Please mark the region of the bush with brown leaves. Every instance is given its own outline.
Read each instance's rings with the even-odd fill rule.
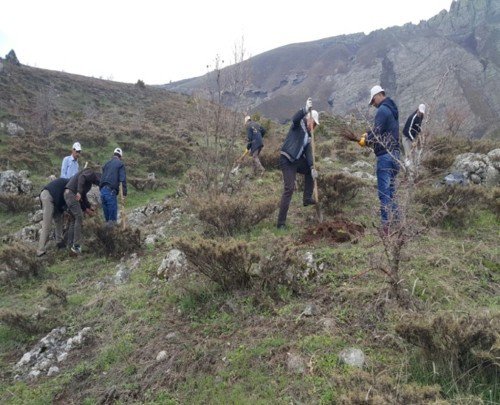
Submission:
[[[28,278],[32,276],[36,276],[45,268],[45,262],[37,258],[34,249],[20,243],[15,243],[4,248],[0,253],[0,283],[8,284],[12,280],[19,277]]]
[[[94,221],[96,222],[89,222],[86,227],[85,232],[90,235],[88,241],[89,250],[95,253],[115,258],[120,258],[130,253],[136,252],[142,249],[141,234],[139,229],[126,228],[124,229],[120,226],[108,227],[100,222]]]
[[[230,196],[224,194],[220,194],[203,199],[194,200],[192,204],[197,212],[198,218],[208,225],[208,230],[219,236],[232,236],[240,232],[246,232],[266,218],[270,216],[276,209],[278,205],[278,201],[273,199],[267,200],[258,200],[246,194],[238,194]]]
[[[318,180],[318,185],[321,198],[321,203],[326,213],[333,215],[338,213],[344,210],[348,203],[354,199],[362,188],[367,186],[367,183],[363,180],[345,173],[338,172],[340,173],[329,173],[325,175],[321,175]]]
[[[212,281],[216,283],[224,290],[245,289],[251,287],[251,266],[258,261],[258,256],[251,253],[246,242],[234,240],[229,240],[219,241],[197,237],[193,239],[179,239],[173,243],[178,248],[183,251],[187,259],[195,271],[205,276]]]
[[[433,363],[439,373],[451,374],[458,384],[467,383],[472,377],[462,379],[457,377],[464,375],[480,373],[489,378],[497,378],[500,367],[498,360],[500,353],[500,339],[498,332],[500,325],[500,317],[496,315],[491,316],[487,314],[467,314],[459,317],[449,313],[443,313],[431,318],[420,317],[413,319],[408,319],[396,325],[396,332],[408,342],[422,349],[423,357],[429,364]]]
[[[424,214],[436,212],[435,211],[440,208],[444,214],[437,216],[433,215],[428,217],[432,218],[431,225],[451,225],[457,227],[462,227],[477,216],[478,209],[487,207],[491,199],[486,189],[480,186],[472,185],[467,186],[457,185],[452,186],[432,187],[423,187],[415,195],[415,200],[423,205]]]
[[[12,213],[16,213],[25,212],[32,210],[35,204],[35,200],[31,196],[23,194],[19,194],[0,193],[0,208],[4,211]]]

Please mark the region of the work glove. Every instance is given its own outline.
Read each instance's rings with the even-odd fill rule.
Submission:
[[[306,102],[305,109],[306,112],[308,112],[312,110],[312,99],[309,97]]]
[[[317,179],[318,175],[318,173],[316,169],[315,168],[311,168],[311,175],[313,179]]]

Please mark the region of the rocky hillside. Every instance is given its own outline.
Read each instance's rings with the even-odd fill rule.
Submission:
[[[238,100],[239,106],[282,121],[289,119],[294,110],[303,103],[307,96],[312,96],[320,109],[341,115],[353,113],[363,116],[368,113],[367,103],[370,87],[380,83],[398,103],[403,120],[422,102],[429,105],[428,128],[438,132],[449,131],[450,123],[460,121],[459,135],[475,138],[490,134],[498,138],[500,109],[500,3],[495,0],[458,0],[451,3],[450,12],[444,11],[427,21],[375,31],[366,36],[362,33],[322,39],[317,41],[289,45],[260,54],[250,59],[249,85],[243,100]],[[205,77],[200,77],[165,85],[167,89],[189,94],[205,89]],[[229,93],[228,104],[235,103]]]
[[[255,178],[249,158],[234,169],[235,159],[245,146],[241,117],[216,105],[141,84],[129,85],[21,66],[11,54],[0,70],[0,401],[5,404],[261,404],[460,404],[499,403],[500,311],[500,261],[497,248],[500,211],[500,152],[494,141],[447,137],[428,137],[421,166],[412,182],[403,167],[397,184],[401,219],[386,237],[380,234],[374,154],[339,138],[340,119],[324,113],[316,137],[319,196],[325,222],[318,224],[314,207],[303,207],[301,191],[294,193],[286,229],[276,229],[276,211],[282,190],[282,175],[277,165],[278,150],[288,127],[260,118],[267,131],[262,157],[265,173]],[[103,223],[98,194],[92,200],[100,215],[84,218],[82,254],[76,258],[50,240],[47,254],[37,259],[35,252],[42,219],[37,196],[50,175],[57,174],[63,157],[76,139],[82,143],[82,159],[97,170],[116,146],[122,147],[130,185],[125,207],[120,207],[121,226],[110,230]],[[445,187],[442,178],[452,170],[462,175],[450,179]]]

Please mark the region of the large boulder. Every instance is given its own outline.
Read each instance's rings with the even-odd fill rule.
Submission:
[[[466,153],[459,155],[456,157],[452,167],[452,171],[462,173],[469,182],[476,184],[482,184],[488,186],[495,186],[500,184],[500,174],[499,170],[500,164],[500,149],[495,149],[488,153],[488,155],[477,153]]]
[[[25,194],[29,194],[33,191],[33,186],[32,182],[28,179],[29,175],[29,171],[23,170],[17,173],[13,170],[8,170],[0,173],[0,193],[14,194],[16,195]]]
[[[180,275],[185,269],[187,265],[187,260],[185,254],[181,251],[177,249],[171,249],[163,260],[161,264],[157,270],[157,274],[158,278],[170,280],[174,280],[180,276]]]

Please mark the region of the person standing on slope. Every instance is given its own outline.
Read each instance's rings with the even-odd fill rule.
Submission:
[[[78,173],[79,169],[78,159],[82,151],[81,146],[79,142],[75,142],[73,145],[71,154],[63,159],[61,169],[61,173],[60,177],[63,178],[69,179],[73,176]]]
[[[259,155],[263,147],[263,138],[266,132],[266,130],[258,123],[252,120],[250,116],[245,116],[245,124],[247,131],[247,150],[250,154],[252,156],[254,173],[256,175],[262,175],[265,170],[260,161]]]

